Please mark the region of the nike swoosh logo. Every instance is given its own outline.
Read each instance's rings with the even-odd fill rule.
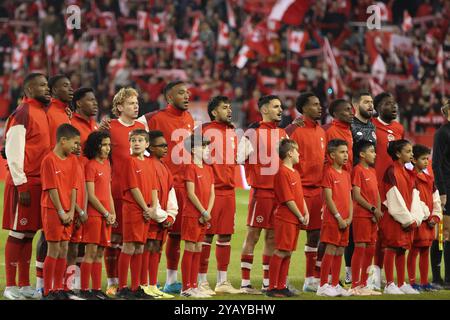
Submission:
[[[55,174],[61,173],[60,169],[59,171],[55,171]]]
[[[143,170],[141,169],[142,170],[137,170],[136,173],[139,173]]]

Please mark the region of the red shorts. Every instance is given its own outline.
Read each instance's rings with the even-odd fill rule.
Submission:
[[[112,229],[111,225],[107,225],[106,221],[103,217],[99,216],[89,216],[82,229],[82,242],[89,244],[96,244],[103,247],[109,247],[111,244],[111,229]]]
[[[181,235],[181,239],[186,241],[195,242],[202,242],[204,239],[206,232],[206,225],[202,225],[199,221],[199,217],[184,217],[182,222]]]
[[[186,200],[187,196],[186,191],[184,187],[174,187],[177,200],[178,208],[178,213],[176,217],[175,221],[171,228],[169,229],[169,233],[181,234],[182,222],[182,217],[184,209],[186,205]]]
[[[83,234],[83,225],[81,225],[77,228],[74,223],[72,230],[72,234],[70,240],[71,243],[80,243],[82,242]]]
[[[18,203],[18,191],[12,181],[10,174],[7,173],[5,184],[4,195],[3,227],[3,229],[26,232],[27,231],[35,232],[42,228],[41,213],[41,208],[40,203],[41,199],[42,187],[39,179],[35,178],[28,178],[28,189],[30,193],[31,204],[27,207]]]
[[[152,220],[151,220],[149,224],[149,228],[148,232],[147,239],[154,240],[158,240],[162,241],[162,244],[164,244],[168,233],[168,229],[163,228],[160,224]]]
[[[419,227],[414,229],[413,233],[414,235],[413,241],[413,245],[416,247],[428,247],[432,245],[432,241],[435,240],[435,227],[429,227],[428,223],[427,221],[423,221]]]
[[[381,232],[381,246],[384,248],[388,247],[410,249],[413,241],[414,233],[413,229],[409,229],[405,230],[401,227],[401,224],[395,221],[389,213],[385,211],[379,225]]]
[[[288,251],[292,252],[296,250],[299,235],[300,227],[298,224],[291,223],[276,219],[274,222],[275,246],[275,248],[279,250]]]
[[[214,206],[211,212],[211,220],[207,223],[207,227],[206,234],[230,235],[234,233],[234,222],[236,210],[236,203],[234,189],[228,194],[218,194],[216,193],[215,197]]]
[[[273,229],[274,212],[277,207],[277,205],[273,190],[269,190],[257,189],[252,188],[250,192],[250,200],[248,208],[247,226],[258,228],[267,229]]]
[[[355,217],[352,222],[353,239],[355,243],[364,243],[375,244],[377,239],[378,227],[376,223],[372,222],[371,218],[365,217]]]
[[[52,241],[56,242],[65,241],[69,241],[71,237],[72,233],[72,228],[73,224],[67,225],[68,226],[63,225],[59,216],[56,209],[50,208],[42,207],[42,224],[45,237],[47,241]]]
[[[122,199],[118,198],[113,198],[115,211],[116,215],[116,220],[114,224],[112,226],[112,234],[117,234],[121,235],[123,232],[122,213],[123,208],[123,203]]]
[[[122,216],[122,232],[123,242],[131,242],[146,243],[149,226],[149,222],[145,222],[142,212],[133,212],[127,202],[123,202],[122,208],[124,213]]]
[[[349,227],[348,227],[344,229],[343,230],[339,229],[337,224],[324,223],[322,226],[320,234],[320,242],[321,242],[334,245],[340,247],[345,247],[348,245],[349,239]]]
[[[307,226],[301,225],[302,230],[320,230],[322,223],[322,214],[323,210],[322,210],[324,202],[322,196],[322,192],[321,192],[314,196],[304,196],[305,201],[309,212],[309,222]]]

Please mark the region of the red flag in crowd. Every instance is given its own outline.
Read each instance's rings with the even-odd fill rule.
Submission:
[[[174,52],[174,58],[177,59],[182,60],[186,60],[189,58],[190,52],[190,42],[187,40],[179,39],[175,39],[174,44],[173,50]]]
[[[390,9],[385,3],[381,2],[377,2],[376,4],[380,9],[380,17],[381,21],[389,22],[392,21],[392,14]]]
[[[294,52],[300,53],[304,51],[306,43],[309,41],[309,35],[307,32],[301,31],[295,31],[289,30],[288,33],[288,49]]]
[[[228,19],[228,23],[230,27],[235,28],[237,27],[237,24],[235,14],[230,3],[230,0],[226,0],[227,14]]]
[[[311,5],[311,0],[278,0],[274,5],[271,12],[269,16],[269,20],[283,21],[284,23],[292,25],[299,25],[302,23],[304,16],[309,9]]]
[[[230,45],[229,32],[229,28],[227,24],[221,21],[219,21],[219,27],[218,42],[218,46],[221,47],[229,47]]]
[[[138,11],[137,11],[138,29],[143,30],[144,30],[147,28],[149,21],[149,16],[147,12],[140,10]]]
[[[365,38],[366,42],[366,49],[368,53],[372,76],[375,77],[380,84],[383,84],[386,74],[386,66],[381,54],[382,51],[386,50],[390,46],[391,40],[391,33],[383,33],[371,31],[372,32],[366,32]]]
[[[412,19],[407,10],[406,9],[403,13],[403,17],[402,30],[405,32],[407,32],[412,29],[413,25],[412,23]]]
[[[241,69],[245,66],[248,61],[248,59],[253,57],[253,55],[249,46],[245,45],[243,45],[241,49],[239,51],[237,56],[235,57],[234,62],[235,66],[240,69]]]
[[[191,36],[191,42],[193,43],[199,40],[199,36],[200,36],[199,32],[200,24],[200,19],[197,15],[197,17],[195,17],[192,29]]]
[[[323,49],[324,59],[328,69],[328,76],[329,84],[332,88],[337,98],[342,98],[344,94],[344,86],[336,60],[334,54],[327,38],[325,37]]]
[[[150,21],[149,24],[149,29],[150,37],[153,42],[159,42],[159,36],[158,29],[158,25],[154,24],[153,21]]]
[[[267,38],[268,32],[266,24],[264,22],[258,24],[248,36],[245,43],[248,47],[262,55],[264,57],[270,56],[271,53],[269,47],[270,44]]]

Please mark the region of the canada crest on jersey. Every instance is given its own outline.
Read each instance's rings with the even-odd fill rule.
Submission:
[[[390,133],[389,133],[387,137],[387,139],[390,143],[390,141],[394,141],[395,139],[394,135]]]

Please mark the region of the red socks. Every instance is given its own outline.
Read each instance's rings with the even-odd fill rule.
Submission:
[[[280,275],[280,271],[283,260],[283,258],[275,254],[271,257],[270,263],[269,274],[269,290],[271,290],[277,288]]]
[[[331,285],[333,286],[337,286],[339,283],[339,278],[342,260],[342,255],[336,255],[333,257],[332,268],[331,266],[332,277],[332,281]]]
[[[403,250],[396,252],[395,265],[396,265],[397,277],[398,287],[400,287],[404,284],[405,280],[405,266],[406,258],[405,251]]]
[[[281,266],[280,273],[277,286],[278,289],[282,289],[286,288],[286,283],[289,269],[290,261],[290,256],[284,258],[282,263]]]
[[[416,276],[416,265],[417,257],[419,253],[420,249],[416,247],[412,247],[408,254],[407,261],[407,266],[409,281],[410,284],[415,284]]]
[[[320,286],[322,286],[328,283],[328,276],[332,267],[332,264],[334,259],[334,255],[327,254],[325,253],[321,262],[320,275]]]
[[[150,251],[148,268],[149,272],[149,284],[152,285],[152,286],[157,284],[158,267],[159,265],[160,253],[155,253],[151,252]]]
[[[140,277],[140,284],[145,286],[148,285],[149,281],[148,277],[149,273],[149,259],[150,253],[149,251],[144,249],[144,251],[142,255],[141,272]]]
[[[29,276],[30,270],[30,262],[32,254],[32,244],[33,238],[25,238],[21,241],[23,241],[22,251],[21,252],[18,265],[18,283],[19,287],[28,286],[30,285],[30,280]]]
[[[368,274],[368,269],[371,264],[372,264],[372,260],[375,252],[375,246],[371,245],[367,247],[366,247],[364,252],[364,256],[362,261],[361,274],[360,285],[364,286],[364,288],[367,284]]]
[[[92,279],[92,289],[95,290],[101,290],[101,286],[102,286],[101,282],[102,276],[102,263],[98,262],[94,262],[92,265],[91,277]]]
[[[81,263],[80,272],[81,290],[85,291],[90,289],[89,288],[89,287],[92,269],[92,263],[83,262]]]
[[[132,256],[123,252],[122,251],[119,257],[118,266],[119,289],[121,289],[127,287],[128,273],[128,271],[130,264]]]
[[[268,283],[269,277],[269,268],[271,257],[272,256],[264,255],[262,256],[263,272],[263,285],[265,279]]]
[[[56,290],[64,290],[64,286],[63,283],[67,262],[66,258],[59,258],[56,260],[56,264],[54,274],[54,278],[53,289]]]
[[[430,247],[422,247],[420,250],[419,268],[420,272],[420,281],[421,285],[425,285],[428,284],[428,280],[429,262],[429,255]]]
[[[386,249],[384,253],[384,266],[386,278],[386,282],[387,284],[388,285],[394,281],[394,259],[396,255],[396,251]]]
[[[118,262],[121,252],[120,248],[116,247],[106,247],[104,253],[104,258],[106,273],[108,278],[118,278],[118,274],[119,274],[118,268],[119,262]],[[119,244],[114,244],[112,245],[116,246]]]
[[[245,280],[250,281],[250,274],[253,262],[253,255],[246,255],[242,254],[241,257],[241,270],[242,280]]]
[[[166,252],[167,269],[170,270],[177,270],[180,257],[180,246],[181,238],[179,235],[175,235],[169,234],[166,244],[166,249],[165,254]]]
[[[355,288],[360,285],[360,279],[362,262],[366,248],[362,247],[355,246],[351,262],[352,278],[352,288]]]
[[[131,269],[131,289],[132,291],[136,291],[139,287],[140,283],[140,279],[142,263],[142,253],[140,254],[135,254],[131,256],[130,271]]]
[[[200,266],[199,273],[203,273],[206,274],[208,270],[209,259],[210,255],[211,248],[211,244],[209,243],[204,242],[202,245],[202,249],[200,259]]]
[[[57,261],[57,259],[49,256],[47,256],[44,262],[43,274],[44,284],[44,296],[48,295],[51,290],[53,290],[53,283],[55,272]]]
[[[200,265],[201,252],[194,252],[193,255],[192,260],[192,264],[190,274],[190,287],[193,288],[197,288],[197,282]]]
[[[306,251],[307,249],[305,246],[306,267],[306,277],[314,277],[314,271],[316,263],[317,253],[317,251]],[[316,248],[312,248],[310,249],[314,249],[318,250]]]
[[[230,260],[231,249],[230,242],[223,243],[223,242],[216,241],[216,252],[217,270],[220,271],[227,271]]]
[[[17,266],[19,262],[20,257],[23,243],[23,240],[19,239],[9,236],[7,239],[5,247],[5,261],[6,283],[6,287],[12,286],[16,286],[16,278]]]
[[[191,274],[191,268],[193,259],[193,255],[196,253],[190,251],[184,250],[184,251],[181,264],[182,280],[183,291],[184,291],[190,288]]]

